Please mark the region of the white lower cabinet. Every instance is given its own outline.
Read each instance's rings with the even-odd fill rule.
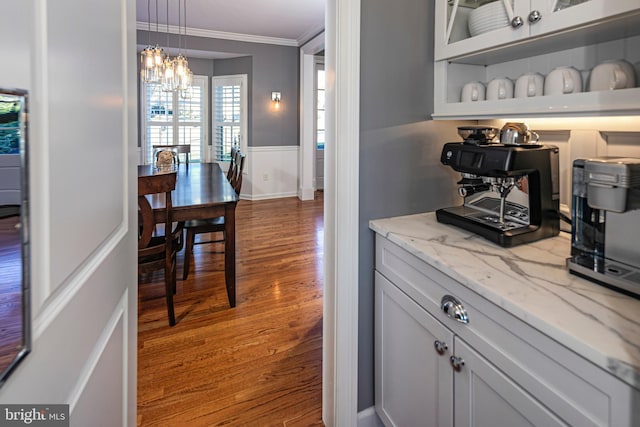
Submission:
[[[462,340],[455,336],[455,353],[464,363],[459,372],[454,373],[454,414],[455,426],[506,426],[513,427],[546,426],[551,427],[567,425],[522,388],[493,365]]]
[[[512,315],[383,237],[376,235],[375,307],[375,405],[377,414],[386,426],[411,427],[471,427],[566,426],[587,427],[594,426],[629,427],[640,425],[640,392]],[[443,296],[453,297],[460,306],[452,308],[446,313],[440,308]],[[454,308],[463,309],[457,317],[453,315]]]
[[[418,426],[431,427],[452,425],[453,415],[453,404],[452,400],[453,386],[452,370],[449,361],[450,352],[445,347],[453,347],[453,333],[430,315],[378,273],[376,273],[376,358],[375,362],[376,376],[376,385],[375,396],[377,413],[387,426]],[[442,355],[437,352],[434,345],[438,341],[442,346]]]

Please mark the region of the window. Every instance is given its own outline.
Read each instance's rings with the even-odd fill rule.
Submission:
[[[323,64],[319,64],[316,74],[316,83],[317,87],[316,92],[316,112],[317,116],[316,123],[316,146],[318,150],[323,150],[325,145],[325,73]]]
[[[208,89],[208,78],[204,76],[194,76],[190,96],[185,97],[176,92],[162,92],[160,85],[142,84],[142,97],[144,101],[142,107],[143,127],[143,155],[144,163],[149,164],[153,162],[153,145],[168,145],[187,144],[191,145],[190,161],[198,162],[207,160],[206,145],[208,140],[207,121]]]
[[[219,76],[213,77],[213,117],[212,121],[214,130],[213,139],[213,157],[214,161],[228,162],[230,158],[231,147],[236,144],[245,154],[247,150],[246,133],[246,87],[247,75],[235,75],[233,76]]]

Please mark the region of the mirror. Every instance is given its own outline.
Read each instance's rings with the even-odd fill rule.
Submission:
[[[26,355],[30,351],[29,246],[28,208],[27,137],[27,92],[22,90],[0,88],[0,384],[4,383],[10,373]]]

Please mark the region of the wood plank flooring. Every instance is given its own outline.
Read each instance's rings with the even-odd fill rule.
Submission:
[[[168,326],[161,272],[139,284],[138,355],[138,426],[321,426],[322,305],[323,205],[322,193],[318,192],[315,201],[300,201],[296,198],[259,201],[240,200],[236,212],[237,254],[237,306],[229,309],[224,283],[222,244],[195,245],[193,264],[187,281],[178,280],[175,302],[177,324],[172,328]],[[179,278],[182,274],[182,259],[178,258]]]
[[[23,342],[22,291],[22,270],[21,235],[15,224],[20,224],[20,216],[16,215],[0,218],[0,317],[2,321],[0,328],[0,371],[4,370],[13,360],[22,347]]]

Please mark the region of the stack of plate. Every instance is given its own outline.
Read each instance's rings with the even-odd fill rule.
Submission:
[[[506,27],[510,24],[508,15],[505,9],[503,1],[499,0],[484,5],[477,8],[470,13],[468,21],[468,25],[471,36],[475,36],[480,34],[500,28]]]

